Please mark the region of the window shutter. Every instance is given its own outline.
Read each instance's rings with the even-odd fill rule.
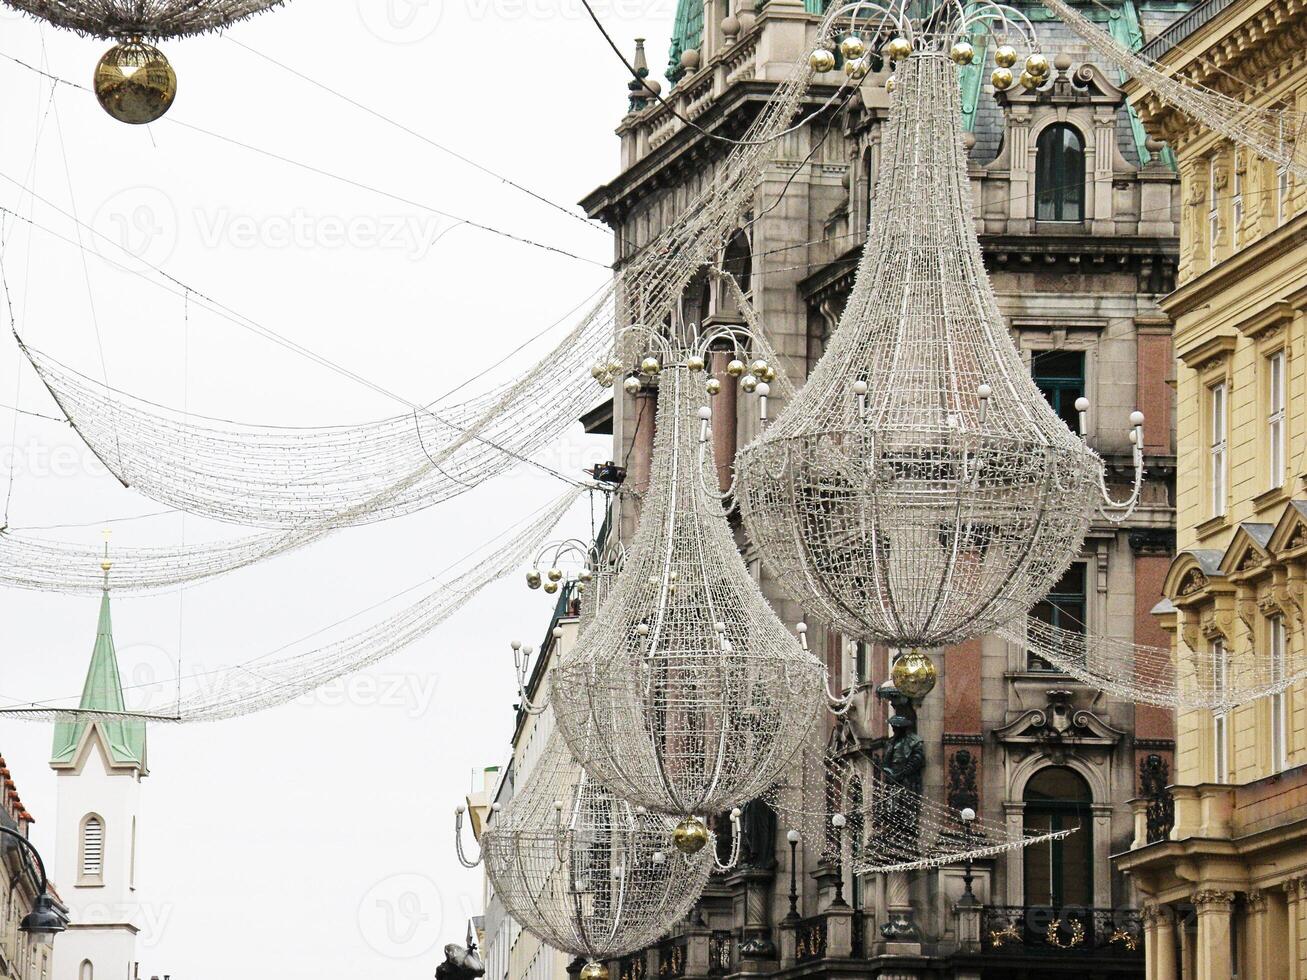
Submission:
[[[83,828],[81,873],[82,877],[98,877],[102,876],[103,864],[104,830],[101,820],[97,817],[91,817],[85,823]]]

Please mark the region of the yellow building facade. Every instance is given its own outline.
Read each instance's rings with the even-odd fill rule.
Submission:
[[[1153,793],[1136,802],[1137,828],[1133,848],[1116,860],[1134,883],[1145,911],[1148,980],[1307,979],[1307,682],[1295,682],[1280,692],[1250,699],[1245,692],[1300,674],[1307,659],[1304,626],[1307,585],[1307,186],[1282,169],[1167,107],[1136,82],[1130,97],[1152,135],[1166,140],[1176,153],[1182,184],[1181,249],[1177,289],[1161,305],[1174,322],[1177,444],[1177,555],[1168,573],[1158,614],[1172,633],[1180,681],[1231,694],[1220,710],[1185,710],[1178,715],[1175,772],[1156,774]],[[1146,53],[1179,75],[1259,107],[1307,110],[1307,10],[1301,0],[1207,0],[1150,44]]]

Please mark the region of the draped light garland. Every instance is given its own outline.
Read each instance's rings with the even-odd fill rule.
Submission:
[[[756,797],[778,778],[815,724],[824,706],[825,668],[788,631],[768,605],[739,552],[717,492],[705,407],[702,351],[677,348],[655,339],[655,353],[640,360],[642,376],[658,385],[651,481],[642,501],[639,528],[612,589],[573,649],[565,652],[551,674],[550,699],[557,723],[577,761],[595,778],[623,798],[656,812],[686,817],[685,825],[703,827],[693,816],[724,811]]]
[[[586,980],[607,978],[603,962],[652,944],[688,914],[701,893],[714,866],[715,847],[709,845],[692,854],[682,854],[671,847],[674,820],[651,813],[608,792],[573,761],[561,736],[552,733],[523,787],[502,807],[496,804],[481,835],[479,861],[469,860],[463,852],[460,832],[463,808],[456,810],[456,840],[461,861],[470,868],[482,861],[494,892],[517,923],[550,947],[587,960],[581,975]]]
[[[968,824],[959,811],[879,777],[870,766],[862,770],[850,760],[823,753],[809,744],[783,781],[769,791],[763,799],[776,811],[783,825],[794,828],[824,856],[840,855],[852,874],[904,872],[948,865],[993,856],[1019,848],[1069,836],[1073,829],[1043,833],[1011,832],[1005,822],[985,820],[976,815]]]
[[[1044,5],[1110,64],[1127,72],[1156,97],[1237,144],[1249,148],[1260,156],[1287,168],[1301,180],[1307,180],[1307,113],[1285,108],[1257,108],[1198,84],[1175,77],[1138,53],[1123,45],[1064,0],[1043,0]]]
[[[1103,463],[1051,410],[1013,346],[985,272],[973,224],[960,119],[957,62],[971,60],[970,45],[958,40],[979,22],[1025,38],[1027,72],[1048,66],[1022,14],[1000,5],[940,5],[925,28],[900,9],[853,4],[848,15],[873,7],[883,19],[853,50],[875,47],[875,30],[895,34],[887,49],[897,53],[894,90],[869,235],[852,294],[827,352],[778,420],[738,453],[736,494],[745,526],[777,578],[807,610],[850,634],[905,648],[949,646],[1021,616],[1054,584],[1078,552],[1092,515],[1107,496]],[[1132,510],[1142,479],[1142,415],[1134,413],[1135,489],[1120,509]],[[1015,64],[1019,52],[1005,43],[1003,65]]]
[[[494,551],[481,557],[463,574],[440,584],[412,604],[356,634],[303,653],[250,660],[193,677],[195,692],[181,697],[174,708],[136,714],[157,721],[189,723],[221,720],[246,715],[285,704],[330,682],[389,657],[428,634],[464,606],[486,586],[528,562],[583,491],[573,487]],[[70,707],[36,706],[0,708],[0,716],[36,720],[71,720],[98,715]]]
[[[98,38],[173,38],[217,31],[250,16],[282,5],[287,0],[2,0],[7,6],[50,23],[55,26]]]

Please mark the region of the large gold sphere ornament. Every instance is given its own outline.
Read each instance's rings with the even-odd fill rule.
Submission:
[[[695,372],[702,372],[705,368],[705,362],[703,357],[696,355],[691,355],[687,360],[687,366],[690,371]]]
[[[93,89],[100,104],[107,113],[118,121],[130,124],[146,124],[157,120],[165,114],[173,103],[177,90],[176,74],[165,56],[157,48],[136,39],[114,45],[102,56],[94,72]]]
[[[558,582],[548,581],[543,584],[543,591],[547,594],[556,594],[560,587]]]
[[[1015,48],[1009,45],[1001,45],[995,51],[995,63],[1002,68],[1010,68],[1014,66],[1018,59],[1018,54]]]
[[[855,60],[860,58],[865,54],[866,46],[862,39],[856,35],[849,35],[840,42],[840,50],[843,56],[849,60]]]
[[[836,66],[836,59],[833,52],[822,48],[818,48],[811,53],[809,60],[810,67],[814,72],[823,73],[833,70]]]
[[[902,37],[896,37],[888,43],[886,50],[890,58],[895,61],[900,61],[904,60],[912,54],[912,45],[910,41]]]
[[[587,962],[582,968],[580,972],[580,980],[609,980],[609,971],[604,964],[596,962]]]
[[[751,374],[746,374],[740,380],[740,386],[745,393],[754,393],[757,389],[759,382],[757,378]]]
[[[894,92],[896,85],[896,79],[894,75],[890,75],[886,80],[884,85],[885,89],[889,94]]]
[[[1018,78],[1018,82],[1026,89],[1032,91],[1038,89],[1044,80],[1033,75],[1028,71],[1023,70]]]
[[[846,61],[844,67],[846,75],[851,79],[856,80],[860,80],[868,74],[869,70],[869,65],[865,58]]]
[[[959,41],[953,45],[950,51],[950,57],[952,61],[960,66],[970,65],[973,61],[975,53],[974,48],[968,41]]]
[[[681,821],[673,830],[673,845],[680,852],[687,855],[695,854],[707,844],[709,839],[709,833],[703,822],[697,818],[691,817]]]
[[[716,378],[709,378],[706,383],[706,387],[707,393],[711,396],[715,396],[719,394],[723,388],[720,380]]]
[[[991,80],[993,87],[997,90],[1002,91],[1011,87],[1015,80],[1013,73],[1009,68],[1002,67],[994,70],[991,76]]]
[[[891,678],[896,689],[904,695],[914,700],[924,698],[935,687],[938,675],[936,666],[924,652],[914,648],[901,656],[895,663],[891,672]]]
[[[536,590],[542,586],[542,576],[538,569],[531,569],[526,574],[526,582],[529,589]]]
[[[625,379],[623,386],[624,391],[628,394],[633,395],[639,392],[641,388],[641,381],[637,378],[632,376]]]
[[[640,373],[650,376],[655,376],[661,371],[661,365],[657,358],[652,356],[648,356],[643,358],[640,364]]]
[[[1037,53],[1033,53],[1027,58],[1026,65],[1026,71],[1036,78],[1042,79],[1048,77],[1050,70],[1050,64],[1047,58],[1043,54]]]
[[[738,359],[733,359],[728,364],[726,368],[726,373],[732,377],[738,378],[745,373],[746,367],[744,363]]]

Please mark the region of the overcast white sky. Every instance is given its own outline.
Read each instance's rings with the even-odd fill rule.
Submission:
[[[178,125],[184,122],[424,204],[608,263],[610,239],[321,91],[233,43],[236,39],[565,205],[615,175],[626,76],[575,0],[298,0],[219,36],[164,45],[179,75],[179,99],[166,119],[146,129],[113,123],[86,92],[51,87],[30,71],[0,57],[0,201],[70,238],[72,223],[19,193],[23,183],[180,279],[409,399],[426,400],[457,384],[573,308],[608,277],[606,269],[459,226],[418,206],[313,174]],[[146,902],[141,973],[188,980],[427,977],[480,903],[480,872],[463,872],[452,853],[451,813],[478,767],[505,761],[512,724],[511,637],[540,641],[550,604],[514,577],[487,590],[433,635],[389,661],[291,706],[212,726],[152,728],[138,879]],[[20,330],[31,344],[98,378],[102,351],[110,383],[162,403],[244,421],[310,425],[362,421],[401,411],[395,403],[215,317],[194,312],[187,329],[179,300],[54,238],[18,228],[4,255]],[[389,524],[343,532],[311,548],[173,595],[115,601],[115,633],[125,682],[157,700],[177,674],[243,661],[330,624],[421,581],[561,492],[562,485],[529,468],[452,501]],[[64,426],[22,416],[0,465],[0,493],[14,471],[9,523],[16,528],[86,524],[44,533],[96,545],[100,522],[161,511],[105,474]],[[26,701],[77,693],[94,638],[96,599],[0,590],[0,697]],[[34,841],[52,859],[55,806],[49,724],[0,723],[0,746],[36,823]],[[6,10],[0,14],[0,53],[85,84],[106,44],[35,25]],[[596,0],[619,43],[646,35],[656,75],[662,71],[675,0]],[[170,515],[116,524],[114,544],[139,547],[243,534],[243,530]],[[50,413],[54,406],[9,340],[0,341],[0,403]],[[570,469],[609,456],[609,445],[576,429],[547,458]],[[8,447],[14,414],[0,407],[0,446]],[[577,510],[568,532],[588,530],[588,512]],[[364,616],[326,634],[338,637],[372,620]]]

